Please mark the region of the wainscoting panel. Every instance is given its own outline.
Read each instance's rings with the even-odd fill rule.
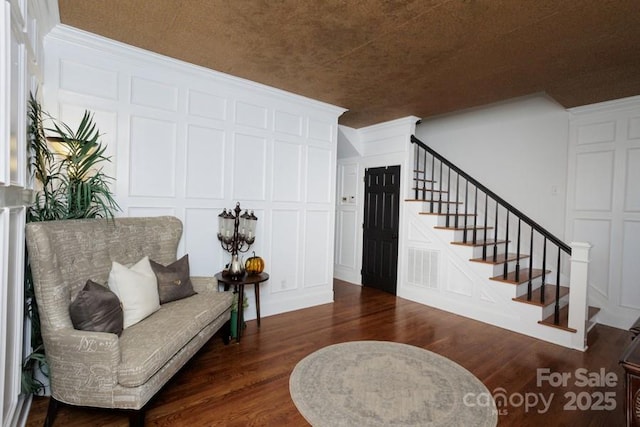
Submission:
[[[277,202],[300,202],[303,179],[302,174],[303,146],[298,143],[293,143],[275,140],[272,158],[273,166],[273,185],[272,183],[273,200]]]
[[[624,208],[625,212],[640,212],[640,193],[638,190],[638,183],[640,183],[640,148],[632,148],[627,150],[627,156],[625,188],[625,195]]]
[[[275,131],[300,137],[302,136],[303,123],[303,119],[301,116],[281,111],[275,111]]]
[[[607,211],[611,210],[614,160],[614,151],[600,151],[598,152],[589,152],[577,154],[576,177],[575,210],[590,210]]]
[[[60,88],[72,92],[81,93],[95,97],[116,100],[118,96],[118,74],[114,71],[104,69],[71,60],[60,60]]]
[[[235,199],[256,200],[265,200],[266,196],[266,183],[267,179],[266,174],[267,167],[266,163],[267,155],[267,141],[265,138],[242,134],[235,134],[233,161],[233,195]]]
[[[331,224],[329,211],[315,211],[311,210],[306,212],[305,227],[309,231],[304,242],[304,286],[308,288],[318,286],[326,286],[331,284],[333,279],[325,267],[327,264],[332,263],[333,247],[333,232],[324,234],[322,230],[330,230]]]
[[[338,210],[338,216],[336,220],[337,227],[336,234],[341,237],[338,241],[342,243],[338,246],[336,246],[336,265],[350,269],[355,269],[359,267],[356,264],[356,247],[357,237],[355,234],[359,228],[356,226],[357,216],[355,210],[345,210]]]
[[[578,127],[578,132],[577,143],[581,145],[588,144],[610,142],[615,141],[616,135],[616,122],[615,121],[607,121],[599,123],[589,124],[582,125]]]
[[[592,246],[590,253],[590,260],[593,265],[597,265],[599,268],[591,270],[589,280],[592,289],[607,299],[609,292],[610,277],[609,273],[611,265],[611,237],[612,225],[610,220],[606,219],[585,219],[575,218],[573,225],[573,229],[574,241],[578,241],[589,242]]]
[[[337,119],[344,109],[195,66],[67,27],[55,27],[46,39],[47,59],[45,74],[48,83],[44,88],[45,108],[54,115],[70,109],[100,111],[96,116],[98,127],[103,128],[102,118],[108,116],[109,139],[104,139],[114,156],[116,197],[124,215],[175,215],[184,222],[184,234],[178,252],[189,254],[193,274],[212,274],[222,269],[231,256],[221,248],[217,238],[218,215],[223,208],[232,209],[239,201],[242,209],[255,210],[258,217],[256,241],[245,258],[254,251],[265,260],[270,280],[262,285],[261,311],[263,316],[329,302],[333,296],[332,289],[335,215]],[[255,312],[251,296],[245,318],[251,319]],[[91,76],[107,79],[107,90],[100,81]]]
[[[306,194],[308,202],[317,203],[331,203],[334,193],[332,185],[335,181],[324,181],[316,178],[322,176],[329,176],[330,172],[335,170],[335,151],[316,147],[308,147],[307,152],[306,179],[307,185]]]
[[[225,264],[229,262],[230,258],[229,254],[223,254],[219,249],[220,244],[217,239],[217,215],[222,211],[222,207],[214,209],[196,208],[191,208],[185,209],[184,232],[183,237],[184,249],[184,253],[189,254],[189,258],[191,270],[191,274],[195,276],[212,276],[223,268]]]
[[[271,259],[267,263],[266,268],[272,276],[271,283],[271,291],[274,293],[279,293],[296,289],[300,284],[299,268],[301,257],[301,236],[300,232],[301,228],[301,215],[299,211],[294,209],[289,210],[281,209],[277,209],[272,212],[273,218],[270,231],[272,244],[270,249],[271,255]]]
[[[322,142],[327,143],[322,145],[329,146],[331,142],[335,141],[337,129],[337,123],[332,123],[309,119],[308,128],[308,137],[314,141],[310,141],[317,144]]]
[[[176,216],[177,213],[174,207],[161,206],[163,207],[141,206],[129,206],[125,211],[123,216],[134,217],[144,217],[151,216],[149,217],[162,216]]]
[[[188,90],[188,103],[187,112],[189,115],[201,117],[209,119],[224,121],[227,119],[227,99],[214,95],[194,90]]]
[[[186,198],[223,199],[226,169],[224,160],[225,156],[225,130],[189,125],[187,130],[186,153]]]
[[[638,265],[640,233],[640,142],[640,96],[571,109],[568,175],[568,195],[576,194],[567,198],[567,235],[564,241],[582,241],[591,243],[589,271],[589,304],[602,308],[597,321],[611,326],[626,329],[640,316],[640,294],[637,277],[640,272]]]
[[[131,104],[135,105],[144,106],[161,109],[174,112],[178,109],[178,88],[159,82],[135,76],[131,80]]]
[[[243,102],[236,102],[236,117],[235,124],[242,125],[262,129],[267,129],[268,125],[268,110],[264,107]]]
[[[622,291],[620,297],[620,304],[625,307],[640,310],[640,286],[638,286],[638,279],[640,276],[640,264],[638,261],[638,255],[640,255],[640,221],[636,220],[624,221],[623,228],[623,236],[622,252],[631,255],[622,259]]]
[[[130,195],[135,196],[160,197],[175,197],[176,193],[175,172],[175,162],[177,147],[176,123],[144,117],[133,116],[131,120],[130,159]]]

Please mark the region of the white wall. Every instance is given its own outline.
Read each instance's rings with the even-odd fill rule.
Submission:
[[[561,239],[564,237],[565,203],[567,180],[566,172],[567,162],[569,112],[543,95],[518,99],[462,112],[425,120],[416,128],[416,136],[422,141]]]
[[[640,255],[640,96],[572,109],[570,135],[567,225],[568,240],[589,242],[592,246],[589,268],[589,294],[590,304],[601,308],[599,322],[627,330],[640,315],[640,266],[638,262]]]
[[[44,1],[10,0],[0,2],[0,350],[0,424],[5,425],[24,425],[32,397],[21,394],[22,359],[30,353],[30,323],[25,322],[24,305],[24,228],[26,207],[31,195],[32,183],[28,175],[27,144],[26,136],[28,91],[34,91],[42,80],[42,37],[50,28],[52,15],[56,16]]]
[[[242,208],[255,210],[258,219],[257,238],[252,250],[263,257],[271,279],[261,287],[261,315],[268,315],[332,301],[333,253],[336,159],[337,119],[343,109],[181,62],[64,26],[57,26],[46,38],[45,91],[46,110],[68,122],[76,124],[84,109],[92,110],[114,163],[107,172],[116,177],[115,192],[124,216],[175,215],[184,221],[184,232],[179,252],[189,253],[192,275],[214,275],[230,260],[217,241],[217,215],[225,208],[232,208],[238,200]],[[246,318],[255,318],[255,304],[251,299]]]
[[[362,245],[362,228],[364,212],[364,176],[366,168],[397,165],[401,165],[400,208],[400,218],[402,223],[404,204],[402,200],[407,193],[407,184],[411,174],[409,170],[410,137],[415,131],[417,117],[408,117],[358,129],[340,126],[339,144],[350,148],[340,150],[340,152],[353,154],[354,150],[358,155],[338,159],[336,222],[336,230],[335,234],[336,244],[334,274],[336,278],[361,285]],[[402,257],[401,238],[398,257]]]

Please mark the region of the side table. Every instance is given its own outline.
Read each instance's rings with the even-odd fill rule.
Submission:
[[[259,274],[251,275],[245,274],[242,278],[234,279],[224,276],[222,272],[218,272],[215,276],[219,283],[225,284],[223,285],[226,292],[230,286],[234,286],[234,290],[236,290],[238,294],[237,303],[237,329],[236,340],[239,344],[241,338],[242,330],[242,322],[243,318],[242,314],[244,297],[244,285],[254,285],[256,305],[257,323],[258,327],[260,327],[260,310],[259,287],[260,283],[267,281],[269,277],[268,273],[263,272]]]
[[[635,338],[627,347],[621,358],[620,363],[625,371],[625,402],[626,424],[629,427],[636,427],[640,426],[640,338]]]

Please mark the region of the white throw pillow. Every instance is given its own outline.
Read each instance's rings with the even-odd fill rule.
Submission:
[[[116,262],[112,262],[112,268],[109,274],[108,283],[109,288],[117,295],[122,303],[124,316],[124,328],[134,325],[156,311],[160,308],[156,276],[151,267],[148,256],[146,256],[130,268]]]

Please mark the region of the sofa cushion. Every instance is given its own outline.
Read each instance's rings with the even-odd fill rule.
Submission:
[[[92,281],[88,280],[69,307],[69,312],[74,328],[79,330],[114,333],[120,335],[123,329],[123,312],[120,300],[117,295],[106,287]]]
[[[158,284],[158,289],[160,304],[162,304],[191,296],[195,294],[190,278],[189,260],[188,254],[168,266],[164,266],[152,260],[149,261],[156,276]]]
[[[156,277],[150,265],[149,258],[145,256],[133,266],[129,268],[117,262],[113,262],[108,281],[109,288],[118,296],[123,305],[124,317],[124,327],[125,329],[137,323],[151,314],[160,308]]]
[[[124,330],[120,338],[121,360],[118,370],[118,383],[125,387],[135,387],[145,383],[156,372],[201,330],[231,307],[233,297],[231,292],[204,291],[190,297],[163,304],[160,309],[144,320]]]

